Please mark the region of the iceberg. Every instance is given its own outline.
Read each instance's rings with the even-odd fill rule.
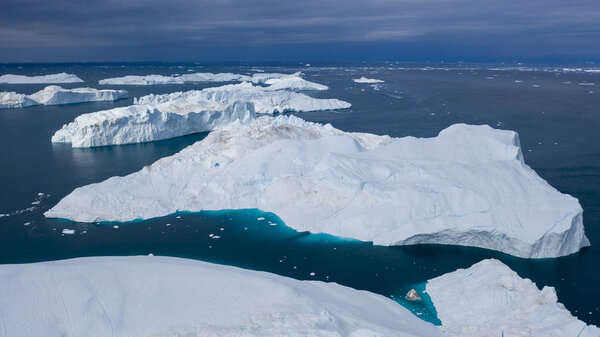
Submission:
[[[85,88],[65,89],[59,86],[48,86],[43,89],[30,95],[18,94],[14,92],[0,92],[0,108],[21,108],[36,105],[56,105],[88,102],[101,101],[112,101],[122,99],[128,97],[128,92],[124,90],[113,90],[105,89],[101,90],[90,88]]]
[[[105,79],[99,81],[99,85],[148,85],[171,84],[183,84],[184,82],[181,78],[169,76],[157,75],[148,75],[144,76],[128,75],[128,76]]]
[[[80,83],[85,81],[73,74],[68,74],[63,72],[63,73],[52,74],[48,75],[36,76],[31,76],[19,75],[7,74],[0,76],[0,83],[11,84],[30,84],[71,83]]]
[[[124,177],[112,177],[100,183],[79,187],[46,212],[45,216],[83,222],[128,221],[158,217],[181,211],[237,209],[259,209],[277,214],[287,225],[299,231],[308,231],[373,242],[378,245],[446,244],[487,248],[526,258],[544,258],[568,255],[590,244],[584,233],[581,207],[576,199],[553,188],[524,163],[518,136],[515,132],[462,124],[452,125],[433,138],[394,137],[344,132],[331,126],[307,122],[295,116],[263,116],[245,124],[231,124],[212,132],[204,139],[137,172]]]
[[[300,77],[294,76],[286,76],[278,78],[270,78],[263,82],[269,86],[265,90],[281,90],[285,89],[290,90],[315,90],[319,91],[328,90],[328,86],[305,80]]]
[[[558,300],[555,288],[545,286],[541,291],[530,279],[523,279],[499,260],[489,259],[480,262],[467,269],[460,269],[428,281],[426,291],[431,298],[442,324],[441,330],[448,336],[478,337],[483,336],[497,336],[592,337],[600,336],[600,328],[587,324],[574,317]]]
[[[257,73],[252,75],[251,82],[261,84],[265,82],[270,79],[277,79],[287,77],[299,77],[303,74],[301,72],[298,72],[290,74],[276,73]]]
[[[208,88],[198,91],[178,92],[169,94],[157,95],[150,94],[139,98],[135,100],[135,104],[156,104],[178,99],[188,99],[195,96],[203,97],[209,100],[220,103],[229,104],[235,101],[249,102],[253,104],[257,113],[270,114],[288,112],[301,112],[344,109],[352,107],[350,103],[336,99],[323,99],[313,98],[304,94],[283,90],[271,90],[267,87],[255,86],[247,82],[237,84],[233,84],[212,88]]]
[[[229,82],[236,81],[240,82],[245,81],[250,81],[251,77],[244,75],[235,74],[231,73],[216,73],[218,74],[210,73],[194,73],[192,74],[188,74],[182,75],[178,77],[185,82]]]
[[[384,82],[383,80],[375,79],[370,79],[363,76],[363,77],[357,79],[353,79],[353,82],[357,83],[372,84],[378,83],[382,83]]]
[[[90,257],[59,261],[28,264],[0,265],[0,274],[4,296],[0,296],[1,337],[120,336],[335,336],[364,337],[368,336],[441,337],[441,333],[437,327],[421,320],[394,301],[383,296],[335,284],[316,281],[301,281],[264,272],[245,270],[240,268],[178,258],[151,256],[130,256],[126,257]]]
[[[177,100],[155,105],[140,104],[80,115],[72,122],[64,126],[53,135],[51,141],[57,143],[70,143],[72,147],[92,147],[146,142],[172,138],[195,133],[209,131],[233,122],[244,123],[256,118],[253,106],[249,103],[235,102],[227,105],[210,102],[203,100]]]

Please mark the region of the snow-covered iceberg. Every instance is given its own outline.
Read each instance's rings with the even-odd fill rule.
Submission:
[[[178,77],[185,82],[231,82],[235,81],[239,82],[246,81],[250,81],[252,78],[248,76],[244,75],[229,73],[193,73],[191,74],[185,74]]]
[[[442,337],[437,327],[419,319],[397,303],[383,296],[335,284],[316,281],[302,281],[263,272],[251,271],[233,267],[171,257],[131,256],[127,257],[92,257],[30,264],[0,265],[0,274],[3,296],[0,296],[1,337],[118,336],[314,336],[365,337],[369,336]]]
[[[68,74],[63,72],[63,73],[52,74],[48,75],[36,76],[31,76],[19,75],[7,74],[0,76],[0,83],[15,84],[47,84],[70,83],[80,83],[85,81],[73,74]]]
[[[353,82],[357,83],[370,84],[382,83],[384,82],[383,80],[366,78],[366,77],[363,76],[363,77],[357,79],[353,79]]]
[[[276,79],[286,77],[301,77],[303,73],[299,72],[295,72],[297,73],[288,74],[278,73],[256,73],[252,75],[251,82],[256,83],[262,84],[263,83],[270,79]]]
[[[345,109],[351,107],[350,103],[336,99],[323,99],[313,98],[304,94],[283,90],[272,90],[267,87],[255,86],[247,82],[228,85],[212,88],[208,88],[198,91],[178,92],[169,94],[157,95],[150,94],[135,100],[136,104],[156,104],[179,99],[189,99],[193,97],[203,97],[215,102],[229,104],[235,101],[249,102],[253,104],[257,113],[265,113],[270,114],[288,112],[301,112]]]
[[[128,75],[128,76],[112,78],[104,79],[99,81],[99,85],[147,85],[170,84],[183,84],[184,82],[181,78],[172,76],[154,75],[136,76],[138,75]]]
[[[211,133],[207,137],[172,156],[164,158],[136,173],[123,177],[113,177],[103,182],[78,188],[45,213],[46,217],[63,218],[81,222],[122,221],[158,217],[185,210],[190,211],[255,208],[276,213],[287,225],[300,231],[320,232],[372,242],[381,245],[440,244],[473,246],[491,249],[526,258],[556,257],[573,253],[590,244],[584,233],[581,207],[575,198],[557,191],[524,164],[518,136],[515,132],[495,129],[488,126],[452,125],[433,138],[398,138],[340,131],[331,126],[307,122],[295,116],[263,116],[248,124],[227,126]]]
[[[36,105],[55,105],[101,101],[112,101],[122,99],[128,97],[128,92],[124,90],[118,90],[86,88],[65,89],[59,86],[48,86],[43,89],[30,95],[18,94],[14,92],[0,92],[0,108],[19,108]]]
[[[155,105],[140,104],[80,115],[72,122],[64,126],[52,136],[52,142],[70,143],[72,147],[89,147],[137,143],[167,139],[195,133],[209,131],[232,122],[246,123],[256,117],[253,106],[249,103],[235,102],[228,104],[218,104],[201,99],[181,99]]]
[[[320,91],[324,90],[328,90],[328,86],[305,80],[300,77],[296,76],[283,76],[285,77],[273,78],[267,79],[264,83],[268,85],[267,90],[316,90]]]
[[[480,262],[467,269],[461,269],[428,281],[426,291],[431,298],[442,324],[441,330],[448,336],[476,337],[485,336],[579,337],[600,337],[600,328],[587,324],[574,317],[558,300],[554,287],[544,287],[541,291],[530,279],[524,279],[498,260],[490,259]]]

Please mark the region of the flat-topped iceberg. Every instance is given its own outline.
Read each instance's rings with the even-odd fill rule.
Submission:
[[[172,257],[132,256],[126,257],[90,257],[59,261],[0,266],[0,278],[5,296],[0,296],[1,337],[122,336],[335,336],[364,337],[368,336],[441,337],[441,332],[433,325],[419,319],[397,303],[383,296],[335,284],[316,281],[301,281],[268,273]]]
[[[128,97],[128,92],[124,90],[118,90],[86,88],[65,89],[59,86],[48,86],[43,89],[30,95],[18,94],[14,92],[4,92],[0,93],[0,108],[19,108],[36,105],[55,105],[101,101],[112,101],[122,99]]]
[[[164,158],[138,172],[122,177],[113,177],[102,182],[78,188],[45,213],[46,217],[63,218],[81,222],[126,221],[164,216],[179,211],[190,211],[256,208],[276,213],[287,225],[300,231],[320,232],[372,242],[379,245],[441,244],[473,246],[491,249],[526,258],[556,257],[573,253],[590,244],[584,233],[581,207],[575,198],[557,191],[524,164],[518,136],[515,132],[495,129],[488,126],[452,125],[433,138],[393,138],[361,133],[347,133],[326,125],[307,122],[295,116],[263,116],[248,124],[227,126],[211,133],[204,139],[169,157]]]
[[[370,84],[382,83],[385,81],[377,79],[373,79],[367,78],[363,76],[357,79],[353,79],[353,82],[357,83]]]
[[[246,123],[256,118],[253,106],[249,103],[235,102],[228,104],[221,104],[199,99],[181,99],[155,105],[140,104],[80,115],[72,122],[64,126],[52,136],[52,142],[70,143],[72,147],[90,147],[136,143],[161,140],[201,132],[210,131],[224,125],[235,122]]]
[[[441,330],[448,336],[476,337],[485,336],[593,337],[600,336],[600,328],[587,324],[574,317],[558,300],[554,287],[544,287],[541,291],[530,279],[524,279],[498,260],[491,259],[482,261],[467,269],[461,269],[428,281],[426,291],[431,298],[442,324]]]
[[[147,85],[170,84],[183,84],[184,82],[181,78],[172,76],[154,75],[136,76],[138,75],[128,75],[128,76],[105,79],[99,81],[99,85]]]
[[[336,99],[323,99],[313,98],[305,94],[282,90],[272,90],[268,87],[255,86],[247,82],[228,85],[212,88],[208,88],[198,91],[178,92],[169,94],[157,95],[150,94],[135,100],[136,104],[155,104],[180,99],[188,99],[194,97],[202,97],[215,102],[228,104],[237,101],[249,102],[253,104],[257,113],[265,113],[270,114],[288,112],[300,112],[343,109],[351,107],[350,103]]]
[[[253,74],[250,81],[254,83],[263,83],[270,79],[275,79],[287,77],[301,77],[303,73],[299,72],[295,72],[297,73],[288,74],[278,73],[257,73]]]
[[[226,82],[239,81],[239,82],[251,80],[251,77],[244,75],[229,73],[194,73],[182,75],[178,77],[185,82]]]
[[[15,84],[46,84],[56,83],[54,84],[63,83],[80,83],[85,81],[73,74],[69,74],[62,72],[64,73],[50,74],[51,75],[34,76],[16,75],[10,74],[0,75],[0,83]]]

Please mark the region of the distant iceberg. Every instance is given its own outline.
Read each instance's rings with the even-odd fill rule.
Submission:
[[[353,79],[354,82],[357,83],[370,84],[381,83],[385,82],[383,80],[366,78],[366,77],[363,76],[363,77],[357,79]]]
[[[14,92],[0,92],[0,108],[20,108],[37,105],[56,105],[88,102],[101,101],[112,101],[122,99],[128,97],[128,92],[124,90],[117,90],[85,88],[65,89],[59,86],[48,86],[43,89],[30,95],[19,94]]]
[[[267,273],[198,261],[169,257],[147,256],[129,256],[125,257],[91,257],[27,264],[0,265],[0,278],[5,296],[0,297],[1,337],[122,336],[247,336],[344,336],[355,337],[378,336],[441,337],[440,331],[432,324],[422,321],[396,302],[383,296],[335,284],[316,281],[302,281]]]
[[[259,73],[253,74],[252,79],[251,77],[251,82],[261,84],[271,79],[275,79],[287,77],[301,77],[303,73],[299,72],[298,72],[290,74],[276,73],[266,73],[262,72],[264,73]]]
[[[554,287],[544,287],[541,291],[530,279],[523,279],[500,261],[491,258],[480,262],[467,269],[460,269],[428,281],[425,292],[430,296],[442,325],[441,330],[448,336],[476,337],[485,336],[503,336],[586,337],[600,337],[600,328],[587,324],[574,317],[558,300]]]
[[[328,86],[305,80],[300,77],[294,76],[267,79],[264,83],[269,85],[265,90],[280,90],[284,89],[291,90],[316,90],[320,91],[324,90],[328,90]]]
[[[0,76],[0,83],[15,84],[48,84],[71,83],[78,83],[85,82],[74,74],[68,74],[64,72],[55,74],[38,76],[31,76],[19,75],[7,74]]]
[[[82,115],[56,132],[51,141],[69,143],[74,147],[89,147],[135,143],[153,141],[213,130],[231,123],[247,123],[256,118],[255,113],[270,113],[294,111],[299,112],[350,108],[349,103],[335,99],[316,99],[300,93],[285,91],[269,91],[264,88],[246,82],[240,84],[160,95],[150,94],[134,100],[135,105],[90,113]]]
[[[105,79],[99,81],[99,85],[146,85],[169,84],[183,84],[184,82],[181,78],[169,76],[155,75],[138,76],[132,75],[127,76]]]
[[[45,213],[47,217],[68,219],[81,222],[128,221],[158,217],[184,210],[190,211],[255,208],[275,213],[289,226],[299,231],[322,232],[342,237],[359,239],[381,245],[443,244],[483,247],[526,258],[543,258],[569,255],[590,244],[584,233],[581,207],[575,198],[557,191],[524,164],[518,136],[515,132],[493,129],[489,126],[453,125],[433,138],[394,138],[369,134],[344,132],[330,126],[307,122],[295,116],[262,116],[250,123],[229,125],[212,132],[207,137],[172,156],[161,159],[145,169],[124,177],[113,177],[103,182],[78,188]]]
[[[194,73],[192,74],[188,74],[182,75],[178,77],[185,82],[229,82],[236,81],[240,82],[245,81],[250,81],[251,77],[244,75],[235,74],[231,73],[216,73],[218,74],[210,73]]]

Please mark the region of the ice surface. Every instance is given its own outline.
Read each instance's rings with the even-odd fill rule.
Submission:
[[[65,89],[59,86],[48,86],[43,89],[30,95],[18,94],[14,92],[0,92],[0,108],[19,108],[36,105],[56,105],[77,103],[99,101],[113,101],[128,97],[128,92],[124,90],[113,90],[105,89],[101,90],[90,88],[85,88]]]
[[[33,84],[56,83],[78,83],[85,82],[74,74],[68,74],[63,72],[55,74],[39,76],[29,76],[19,75],[7,74],[0,76],[0,83],[17,84]]]
[[[91,257],[60,261],[0,266],[0,276],[3,294],[0,298],[1,337],[124,336],[332,336],[416,336],[431,337],[442,336],[438,328],[413,316],[408,310],[386,297],[330,283],[297,280],[268,273],[245,270],[233,267],[177,258],[149,256],[128,257]]]
[[[64,218],[82,222],[119,221],[158,217],[185,210],[190,211],[256,208],[277,214],[287,225],[300,231],[320,232],[387,245],[400,245],[430,243],[483,247],[526,258],[556,257],[571,254],[590,244],[584,233],[581,207],[575,198],[556,191],[524,163],[516,132],[494,129],[488,126],[452,125],[433,138],[397,138],[339,131],[331,126],[307,122],[295,116],[262,117],[243,125],[235,124],[214,131],[205,138],[170,157],[164,158],[136,173],[123,177],[113,177],[101,183],[78,188],[45,213],[46,217]]]
[[[428,281],[426,290],[432,300],[442,324],[442,330],[449,336],[475,337],[486,336],[576,337],[600,337],[600,329],[592,325],[588,326],[569,313],[562,304],[557,302],[557,295],[553,287],[544,287],[541,291],[530,279],[523,279],[499,260],[489,259],[480,262],[467,269],[461,269]]]
[[[363,76],[363,77],[357,79],[353,79],[354,82],[357,83],[363,83],[370,84],[381,83],[385,82],[383,80],[366,78],[366,77]]]

